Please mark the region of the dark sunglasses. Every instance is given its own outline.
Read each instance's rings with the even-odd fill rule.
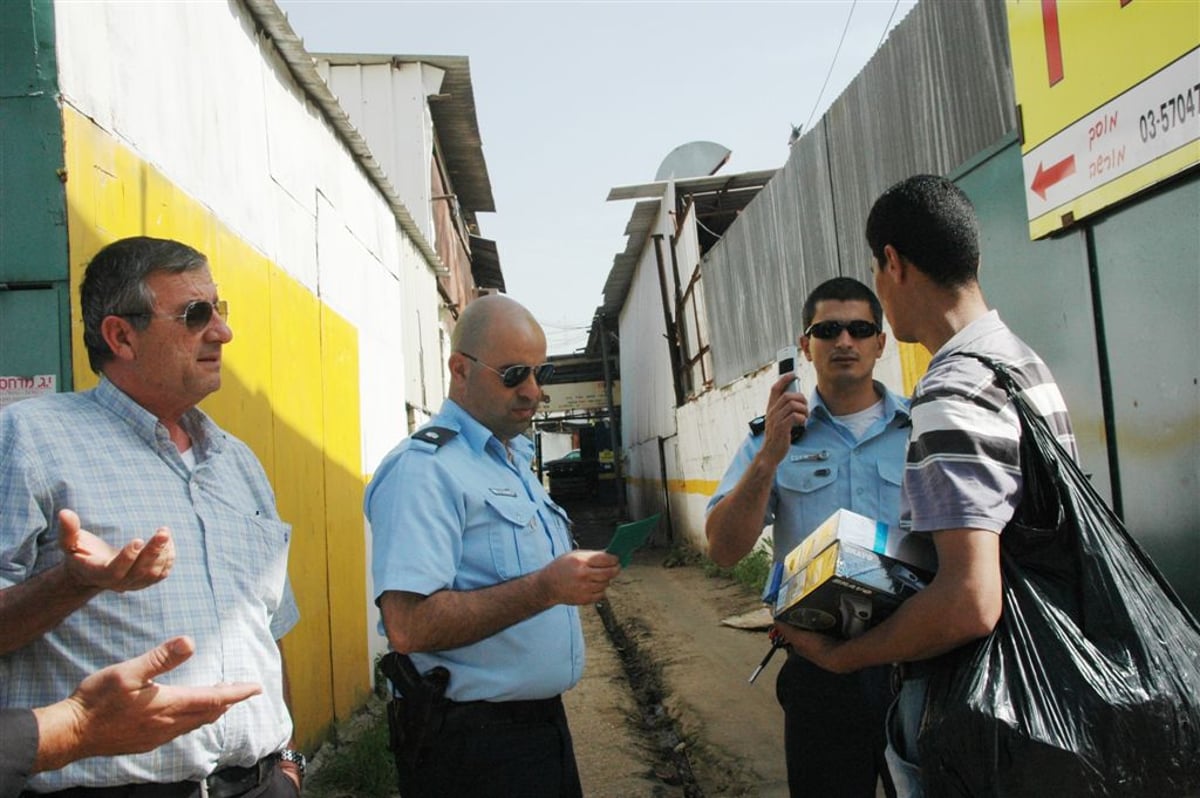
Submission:
[[[523,383],[532,372],[535,381],[539,386],[544,385],[552,376],[556,367],[550,363],[545,363],[536,366],[522,365],[512,365],[499,369],[482,362],[477,358],[465,352],[459,352],[466,358],[485,367],[500,376],[503,384],[506,388],[513,388]]]
[[[112,315],[123,317],[137,317],[148,318],[156,315],[168,319],[183,322],[189,331],[197,332],[207,327],[213,316],[214,312],[224,320],[228,320],[228,303],[224,300],[219,300],[215,303],[204,300],[197,300],[189,303],[181,314],[157,314],[152,312],[130,313],[117,313]]]
[[[878,334],[881,330],[875,323],[862,320],[854,320],[847,322],[835,320],[829,320],[811,324],[803,335],[825,340],[832,340],[838,338],[843,330],[847,330],[854,339],[865,339]]]

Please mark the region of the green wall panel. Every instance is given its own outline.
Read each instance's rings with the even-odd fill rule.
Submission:
[[[61,133],[61,113],[53,101],[45,98],[2,98],[0,102],[0,282],[42,282],[68,279],[64,190],[58,175],[63,163],[63,147]]]
[[[1200,227],[1200,173],[1126,206],[1096,223],[1093,229],[1098,280],[1109,355],[1116,437],[1126,524],[1193,610],[1200,613]]]
[[[40,282],[68,279],[64,192],[60,177],[64,165],[61,111],[58,107],[56,62],[54,48],[53,5],[47,0],[9,0],[0,11],[0,283]]]
[[[56,376],[59,390],[64,390],[63,379],[68,370],[63,369],[62,350],[67,326],[63,323],[60,290],[54,287],[37,289],[0,291],[0,377],[28,377],[51,374]]]
[[[58,390],[70,390],[69,278],[65,207],[62,117],[58,104],[53,5],[49,0],[10,0],[0,5],[0,376],[56,375]]]

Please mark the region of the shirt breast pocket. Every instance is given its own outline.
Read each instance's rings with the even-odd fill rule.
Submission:
[[[530,503],[517,497],[507,497],[490,495],[485,499],[487,534],[494,566],[501,581],[515,578],[535,569],[529,568],[523,553],[533,538],[532,524],[536,508]]]
[[[839,477],[839,467],[826,461],[808,462],[785,462],[777,470],[778,504],[776,510],[776,544],[794,541],[793,545],[807,535],[842,505],[836,485]]]
[[[777,483],[782,490],[808,496],[819,493],[830,487],[837,481],[838,473],[837,466],[821,462],[810,463],[786,463],[779,468],[777,474]]]
[[[554,527],[551,531],[554,549],[550,556],[556,556],[575,547],[574,526],[565,509],[548,498],[543,502],[548,511],[546,515],[548,522]]]
[[[291,532],[291,525],[285,522],[264,517],[242,516],[235,521],[231,520],[230,526],[239,530],[236,539],[241,544],[231,547],[227,553],[237,562],[231,564],[231,573],[237,573],[242,582],[241,588],[245,594],[254,595],[260,598],[269,611],[274,611],[280,604],[287,575],[287,566]]]

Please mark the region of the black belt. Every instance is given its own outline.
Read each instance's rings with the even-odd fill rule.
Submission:
[[[893,692],[898,693],[903,682],[919,679],[927,679],[934,671],[934,660],[915,661],[894,663],[892,673],[892,686]]]
[[[210,798],[234,798],[252,790],[269,778],[278,759],[278,754],[272,754],[247,767],[229,767],[216,771],[205,779],[206,793],[201,793],[201,782],[187,781],[168,783],[144,783],[102,787],[76,787],[50,793],[23,792],[20,798],[33,798],[49,795],[65,798],[188,798],[205,794]]]
[[[551,722],[564,713],[560,695],[548,699],[495,702],[484,701],[462,702],[449,702],[444,711],[441,732],[451,734],[497,726]]]

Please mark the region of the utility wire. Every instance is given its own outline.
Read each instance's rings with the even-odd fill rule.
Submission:
[[[854,0],[851,4],[845,25],[825,79],[809,117],[802,129],[808,130],[815,115],[821,99],[827,87],[849,28],[857,0]]]
[[[880,40],[875,49],[878,50],[884,41],[886,37],[899,6],[900,0],[895,0],[891,14],[887,22],[884,27]]]

